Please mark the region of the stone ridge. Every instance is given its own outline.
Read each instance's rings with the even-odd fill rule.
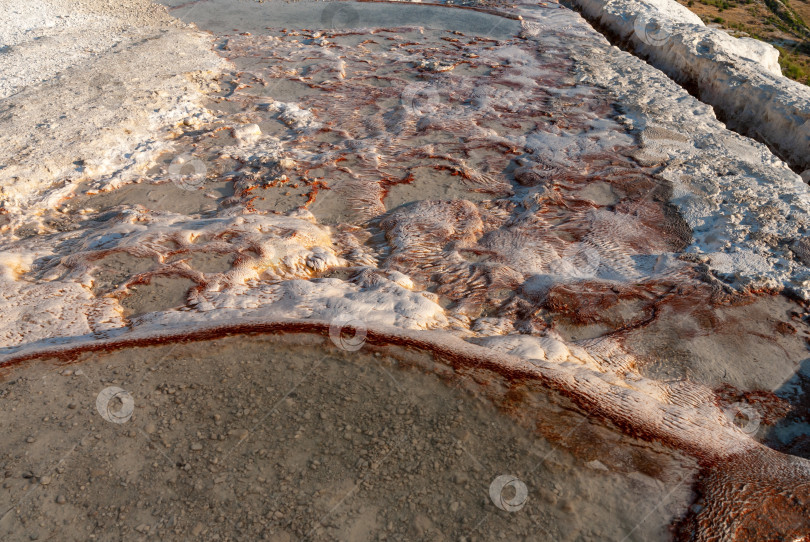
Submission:
[[[749,38],[733,38],[722,30],[706,27],[698,17],[676,2],[668,0],[573,0],[585,16],[599,25],[684,86],[695,88],[700,99],[713,106],[730,128],[765,143],[780,157],[800,172],[810,170],[810,88],[782,76],[778,64],[778,52],[771,45]]]

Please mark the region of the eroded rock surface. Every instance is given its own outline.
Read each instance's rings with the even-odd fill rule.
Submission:
[[[765,427],[779,421],[779,387],[792,378],[806,358],[808,275],[804,246],[810,210],[807,185],[764,146],[727,130],[707,107],[648,64],[611,46],[575,13],[554,3],[515,6],[499,15],[433,6],[395,6],[409,14],[411,25],[363,23],[364,4],[327,4],[319,28],[278,19],[267,4],[253,6],[268,22],[263,29],[214,35],[214,50],[231,65],[214,86],[188,82],[188,72],[225,67],[210,51],[151,74],[167,87],[153,122],[132,133],[121,118],[112,132],[153,139],[121,142],[123,161],[75,171],[55,167],[22,175],[34,154],[9,162],[4,235],[0,302],[9,316],[0,326],[5,363],[73,347],[131,347],[126,341],[176,340],[203,328],[210,334],[302,330],[324,332],[332,325],[366,328],[381,341],[435,352],[442,367],[484,366],[487,377],[537,383],[634,437],[658,443],[700,463],[699,501],[677,521],[698,540],[805,534],[808,469],[806,460],[775,452],[760,443]],[[746,392],[777,391],[755,404],[763,432],[737,428],[733,413],[747,404]],[[177,26],[144,43],[173,56],[182,38],[203,46],[201,35]],[[25,148],[59,157],[110,142],[100,135],[79,145],[65,133],[60,152],[32,142]],[[146,114],[130,88],[119,109],[92,115],[92,123],[128,111]],[[41,105],[34,93],[55,92],[47,82],[6,98]],[[456,13],[453,30],[429,25],[435,11]],[[752,530],[752,513],[770,510],[770,527]],[[743,476],[751,491],[738,499],[728,498]],[[340,6],[347,28],[335,28],[332,6]],[[194,2],[171,11],[181,17],[196,9]],[[373,21],[384,19],[387,7],[374,5]],[[120,52],[138,58],[140,44]],[[734,463],[753,465],[744,473],[735,471]],[[740,391],[734,403],[724,385]]]

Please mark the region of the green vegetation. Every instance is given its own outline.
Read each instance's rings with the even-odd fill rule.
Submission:
[[[800,55],[777,46],[780,53],[779,63],[784,76],[788,77],[810,86],[810,58],[806,55]]]
[[[734,8],[740,5],[746,5],[751,3],[755,0],[697,0],[702,4],[715,7],[721,12],[728,9]],[[690,0],[689,7],[694,4],[693,0]]]
[[[807,26],[798,14],[788,6],[787,2],[783,2],[779,0],[764,0],[766,5],[782,23],[790,29],[795,31],[804,36],[810,36]]]

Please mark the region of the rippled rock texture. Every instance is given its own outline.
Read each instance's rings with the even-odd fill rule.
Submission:
[[[808,462],[765,447],[795,448],[806,412],[795,414],[790,427],[769,440],[763,435],[799,403],[787,391],[806,360],[808,271],[803,246],[809,211],[806,185],[762,145],[726,130],[707,107],[650,66],[611,46],[576,14],[552,2],[507,8],[500,14],[448,7],[343,3],[299,7],[315,24],[293,24],[291,14],[258,4],[249,32],[216,31],[215,49],[233,68],[218,77],[201,114],[187,115],[138,166],[61,183],[49,195],[51,206],[10,210],[4,230],[0,305],[11,317],[0,325],[4,360],[8,365],[55,349],[100,348],[236,333],[365,331],[371,344],[398,344],[435,354],[441,365],[459,371],[483,367],[480,383],[493,378],[538,384],[627,434],[689,456],[699,464],[695,503],[676,520],[678,537],[697,540],[795,540],[808,533]],[[430,24],[433,15],[454,13],[450,29]],[[197,7],[194,1],[171,11],[181,17]]]

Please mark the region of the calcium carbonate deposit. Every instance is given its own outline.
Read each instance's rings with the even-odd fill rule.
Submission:
[[[6,1],[0,30],[0,199],[0,402],[7,441],[1,447],[0,533],[7,539],[404,540],[724,540],[810,540],[810,442],[807,435],[810,319],[810,190],[793,168],[807,168],[809,91],[782,77],[771,46],[708,29],[676,3],[580,3],[585,13],[652,63],[615,47],[577,13],[555,2],[451,5],[371,2],[261,2],[229,0],[90,2],[49,1],[28,11]],[[649,15],[670,32],[637,23]],[[697,83],[697,98],[678,85]]]
[[[587,16],[607,28],[612,35],[631,44],[635,50],[678,82],[697,87],[700,99],[713,106],[724,118],[730,128],[744,133],[768,145],[781,158],[802,171],[810,171],[810,89],[806,86],[783,77],[778,62],[778,52],[773,46],[752,38],[733,38],[722,30],[706,27],[699,17],[680,4],[666,0],[574,0]]]

